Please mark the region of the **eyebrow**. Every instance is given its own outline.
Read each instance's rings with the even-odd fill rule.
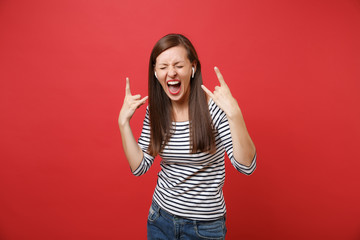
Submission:
[[[174,65],[178,65],[177,64],[185,62],[186,61],[180,60],[182,61],[178,61],[174,63]],[[163,65],[167,66],[169,64],[165,63],[159,63],[159,65]]]

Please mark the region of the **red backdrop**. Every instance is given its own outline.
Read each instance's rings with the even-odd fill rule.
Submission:
[[[159,158],[148,173],[139,178],[132,176],[122,150],[117,118],[124,97],[125,77],[130,77],[132,92],[147,95],[147,67],[151,48],[160,37],[170,32],[183,33],[193,41],[202,62],[205,85],[212,89],[218,83],[212,67],[218,66],[242,109],[247,125],[258,151],[258,169],[249,177],[237,173],[227,160],[227,175],[224,190],[228,211],[228,239],[360,239],[359,145],[360,129],[360,3],[356,0],[288,1],[284,0],[234,1],[154,1],[126,0],[84,1],[78,0],[50,1],[44,0],[22,1],[1,0],[0,5],[0,133],[0,240],[31,239],[146,239],[146,219],[159,167]],[[145,109],[144,105],[135,115],[131,121],[136,139],[140,132]]]

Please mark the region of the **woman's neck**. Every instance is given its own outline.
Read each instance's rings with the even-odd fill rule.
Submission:
[[[172,109],[173,121],[178,122],[188,121],[189,119],[189,109],[188,102],[181,102],[183,103],[176,102],[172,102]]]

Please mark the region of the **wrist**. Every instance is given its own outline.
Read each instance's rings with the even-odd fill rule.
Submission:
[[[123,119],[119,118],[118,120],[118,124],[120,129],[120,131],[126,127],[130,125],[129,122],[129,120],[127,119]]]
[[[236,104],[237,105],[232,108],[231,109],[231,110],[226,113],[228,120],[232,120],[241,119],[243,118],[242,113],[240,107]]]

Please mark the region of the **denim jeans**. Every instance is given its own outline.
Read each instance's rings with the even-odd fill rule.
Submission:
[[[169,213],[159,207],[154,200],[149,211],[148,219],[147,224],[147,240],[171,240],[180,239],[184,240],[197,239],[225,239],[226,230],[225,221],[226,220],[225,216],[219,219],[214,220],[210,221],[204,221],[192,220],[176,216]]]

